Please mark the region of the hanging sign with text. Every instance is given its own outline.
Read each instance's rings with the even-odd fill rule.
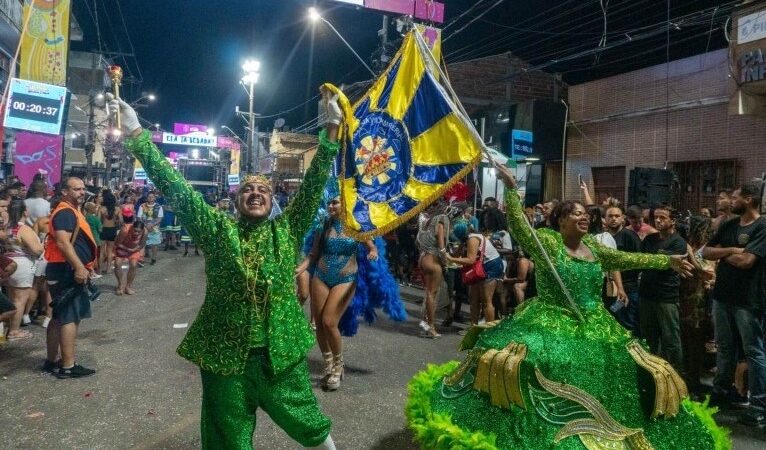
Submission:
[[[210,147],[217,147],[217,137],[208,135],[205,133],[195,133],[180,135],[164,132],[162,135],[162,143],[164,144],[189,146]]]

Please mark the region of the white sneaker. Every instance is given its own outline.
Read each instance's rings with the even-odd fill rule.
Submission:
[[[43,321],[41,326],[44,328],[47,328],[51,320],[51,318],[49,317],[45,317],[45,319]]]
[[[99,279],[103,277],[103,275],[97,273],[93,273],[90,277],[91,280],[94,280]]]
[[[425,332],[429,332],[431,327],[424,321],[422,319],[419,323],[419,327]]]
[[[24,314],[22,320],[23,324],[28,325],[32,323],[30,316],[28,314]]]

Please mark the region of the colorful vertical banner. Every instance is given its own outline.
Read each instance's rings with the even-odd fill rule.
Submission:
[[[30,185],[34,176],[39,173],[46,173],[48,181],[51,186],[59,182],[61,177],[61,165],[63,142],[62,136],[23,132],[17,132],[16,137],[14,174],[26,185]]]
[[[71,0],[30,0],[23,6],[24,21],[27,25],[26,30],[21,37],[20,78],[35,81],[64,86],[66,85],[66,73],[68,54]]]
[[[241,151],[239,147],[235,148],[230,148],[231,159],[231,163],[228,176],[228,182],[229,186],[235,190],[240,183],[240,173],[241,155]]]

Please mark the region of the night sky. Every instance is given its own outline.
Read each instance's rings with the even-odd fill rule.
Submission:
[[[84,32],[85,42],[72,43],[72,50],[99,50],[95,21],[98,17],[102,51],[134,53],[136,57],[113,57],[127,75],[143,82],[124,86],[124,97],[131,101],[147,93],[156,93],[158,101],[138,112],[151,123],[158,122],[167,130],[175,122],[201,123],[218,127],[225,123],[244,136],[241,120],[234,116],[235,105],[247,110],[247,96],[238,82],[242,74],[240,64],[247,56],[259,59],[262,65],[260,80],[256,87],[255,112],[269,117],[314,97],[321,82],[350,83],[370,79],[370,75],[324,23],[313,25],[306,19],[306,8],[316,3],[324,15],[370,64],[378,43],[377,30],[381,28],[382,12],[354,8],[331,1],[291,0],[230,0],[225,2],[204,0],[159,1],[153,0],[74,0],[74,13]],[[544,70],[562,72],[565,80],[573,84],[666,61],[666,2],[657,0],[612,0],[607,2],[607,46],[648,32],[651,36],[604,50],[600,56],[586,55],[554,65],[549,62],[597,48],[603,37],[604,19],[599,0],[446,0],[447,23],[478,3],[477,7],[446,29],[445,58],[448,63],[511,50],[534,65],[551,64]],[[670,2],[672,19],[710,8],[708,15],[688,18],[670,32],[670,60],[726,46],[722,28],[734,2],[702,0],[675,0]],[[285,118],[289,126],[298,127],[316,115],[316,101],[312,101],[288,113],[259,120],[260,129],[271,129],[277,116]],[[487,8],[498,3],[491,11],[457,34],[450,36]],[[397,38],[393,26],[389,36]]]

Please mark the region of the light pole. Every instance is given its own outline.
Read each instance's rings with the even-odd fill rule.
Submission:
[[[248,60],[241,66],[245,74],[241,79],[241,83],[246,87],[249,99],[249,114],[248,119],[249,127],[247,153],[244,164],[244,168],[243,172],[247,174],[252,173],[252,167],[253,153],[255,156],[255,164],[257,169],[260,164],[260,155],[257,147],[254,148],[255,143],[254,130],[254,114],[253,110],[254,98],[254,87],[259,78],[260,61],[255,60]]]
[[[139,103],[143,100],[147,100],[150,103],[155,101],[157,97],[153,94],[148,94],[142,96],[136,100],[130,103],[130,106],[136,109],[140,107],[144,107],[148,106],[148,103]]]
[[[318,10],[314,7],[310,7],[308,10],[308,16],[310,21],[314,23],[321,21],[328,25],[333,31],[342,41],[356,57],[366,69],[370,72],[374,79],[377,75],[369,66],[358,54],[353,48],[338,31],[329,21],[322,17]]]

